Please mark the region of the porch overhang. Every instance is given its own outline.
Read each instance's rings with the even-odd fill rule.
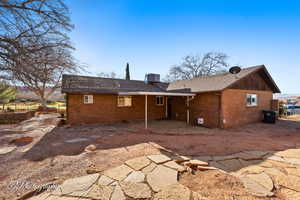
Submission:
[[[149,128],[148,127],[148,96],[178,96],[187,97],[187,101],[186,102],[188,107],[189,105],[189,97],[193,97],[192,98],[197,94],[189,93],[171,92],[140,92],[136,91],[138,92],[118,92],[118,95],[129,96],[133,96],[138,95],[145,96],[145,129]],[[189,109],[187,109],[187,123],[189,123]],[[167,103],[165,103],[166,107],[166,116],[167,114]],[[167,102],[167,97],[166,100]]]
[[[175,92],[177,93],[171,92],[118,92],[118,95],[146,95],[163,96],[194,96],[197,94],[189,93],[179,93]]]

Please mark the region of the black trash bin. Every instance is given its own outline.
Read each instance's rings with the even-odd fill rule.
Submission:
[[[264,117],[263,122],[266,123],[272,123],[272,124],[276,123],[276,112],[272,110],[263,110]]]

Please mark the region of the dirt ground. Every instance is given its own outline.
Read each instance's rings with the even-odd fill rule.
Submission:
[[[258,123],[224,130],[187,126],[184,122],[174,121],[153,121],[149,123],[149,130],[143,130],[143,122],[119,123],[112,125],[86,125],[70,127],[57,126],[60,119],[53,115],[42,115],[31,120],[17,125],[0,125],[0,147],[12,146],[11,141],[20,137],[33,137],[33,142],[20,145],[12,152],[5,154],[0,154],[0,199],[14,199],[18,196],[32,189],[30,185],[42,185],[50,183],[62,183],[65,179],[85,175],[88,169],[101,171],[121,164],[130,158],[158,153],[187,155],[191,156],[210,155],[226,155],[246,150],[265,151],[276,151],[300,147],[300,118],[295,117],[291,119],[280,120],[275,124],[268,124]],[[29,187],[21,187],[16,191],[12,191],[10,185],[16,181],[21,181],[29,183]],[[85,147],[93,143],[98,149],[93,152],[84,152]]]
[[[180,178],[180,183],[184,185],[193,191],[198,193],[207,200],[227,200],[238,199],[259,200],[268,199],[270,198],[255,197],[247,192],[242,183],[239,179],[230,175],[221,172],[216,170],[209,171],[197,171],[196,174],[186,173]]]

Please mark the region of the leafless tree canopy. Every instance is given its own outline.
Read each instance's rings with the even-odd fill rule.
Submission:
[[[68,9],[62,0],[0,0],[0,63],[1,77],[25,86],[40,96],[43,103],[47,98],[60,84],[61,77],[63,73],[76,71],[80,68],[76,64],[71,54],[73,48],[67,34],[73,27],[70,21]],[[47,94],[45,94],[45,87],[54,88]]]
[[[201,56],[195,56],[191,55],[187,56],[184,57],[182,63],[178,65],[176,65],[170,68],[169,73],[166,78],[166,81],[182,80],[195,78],[196,77],[207,76],[225,72],[228,65],[227,61],[228,57],[226,54],[217,52],[209,52]]]

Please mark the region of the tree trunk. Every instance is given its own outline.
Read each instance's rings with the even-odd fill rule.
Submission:
[[[41,98],[41,104],[42,108],[46,108],[47,106],[47,100],[45,98]]]

